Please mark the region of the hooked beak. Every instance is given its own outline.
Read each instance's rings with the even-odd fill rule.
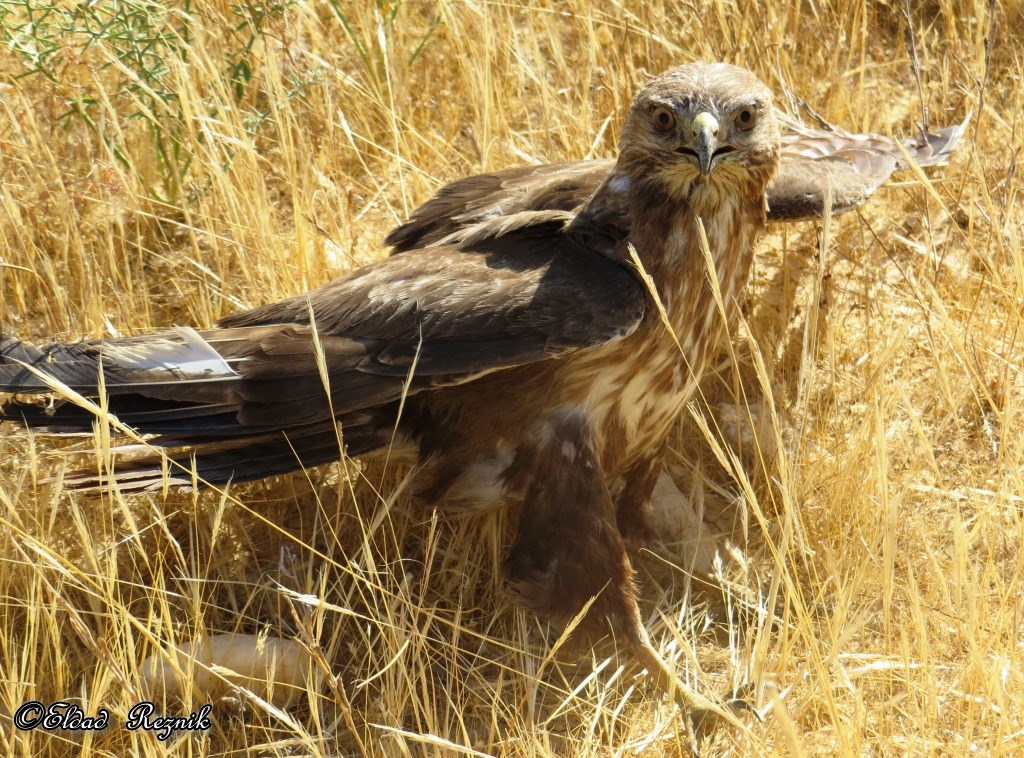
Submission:
[[[691,121],[692,139],[688,144],[679,148],[678,153],[694,158],[702,177],[710,174],[720,156],[733,150],[731,146],[719,144],[717,136],[719,131],[719,124],[716,118],[709,112],[701,112]]]

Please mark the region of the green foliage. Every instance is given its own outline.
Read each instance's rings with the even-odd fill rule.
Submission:
[[[391,2],[387,0],[374,0],[376,7],[374,15],[377,23],[372,33],[361,34],[351,15],[343,12],[341,0],[329,0],[331,11],[343,28],[347,36],[352,43],[369,78],[374,85],[382,89],[387,79],[388,61],[388,50],[390,42],[394,37],[397,29],[403,26],[399,14],[405,4],[402,0]],[[409,56],[404,62],[407,68],[414,63],[437,28],[443,21],[439,15],[433,19]]]
[[[269,24],[274,20],[283,17],[288,9],[294,4],[295,0],[285,0],[281,2],[255,2],[249,0],[245,2],[231,5],[231,13],[239,19],[234,29],[245,40],[240,48],[229,53],[228,58],[227,76],[232,85],[235,97],[240,100],[244,97],[246,89],[252,79],[254,68],[252,58],[253,47],[259,39],[267,33]]]
[[[72,83],[83,64],[94,76],[104,72],[116,82],[115,86],[104,85],[108,96],[113,98],[119,119],[145,121],[157,159],[160,187],[156,194],[166,203],[179,200],[194,156],[185,137],[186,119],[168,63],[174,58],[187,63],[196,17],[190,0],[155,2],[151,0],[106,0],[63,5],[51,0],[0,0],[0,37],[6,47],[20,58],[22,65],[15,78],[37,77],[49,83],[51,91],[66,104],[66,110],[56,118],[66,125],[76,118],[106,144],[111,153],[128,171],[133,168],[112,130],[100,130],[95,115],[101,104],[92,82]],[[230,6],[237,22],[233,30],[238,41],[225,55],[224,75],[237,102],[246,97],[256,66],[252,56],[257,42],[268,33],[268,26],[283,17],[295,0],[264,2],[247,1]],[[316,75],[294,82],[289,95],[299,94],[320,79]],[[221,103],[212,95],[206,103],[211,115],[233,103]],[[266,119],[265,112],[246,121],[253,133]]]
[[[180,101],[169,82],[167,61],[173,56],[185,61],[191,38],[191,1],[160,3],[149,0],[110,0],[106,2],[84,2],[69,6],[39,0],[0,0],[0,34],[7,47],[21,57],[24,67],[18,78],[37,76],[49,81],[66,102],[67,110],[57,118],[65,123],[75,117],[103,138],[116,159],[130,169],[125,153],[109,134],[100,134],[93,113],[100,103],[87,86],[79,88],[67,87],[66,73],[83,62],[97,72],[116,69],[118,83],[113,92],[121,116],[127,119],[144,118],[157,156],[165,199],[176,197],[191,160],[181,144],[182,116]]]
[[[187,62],[197,23],[209,23],[189,0],[89,0],[68,5],[54,0],[0,0],[0,40],[22,63],[14,78],[35,77],[47,83],[52,94],[67,107],[56,119],[66,126],[76,119],[97,136],[126,170],[134,170],[123,146],[118,143],[118,130],[99,128],[100,88],[113,103],[119,120],[144,120],[157,160],[159,187],[153,191],[162,201],[172,203],[180,200],[194,156],[187,134],[186,121],[170,62]],[[255,57],[261,40],[274,35],[297,0],[244,0],[229,6],[233,23],[224,27],[228,44],[224,48],[222,73],[232,102],[225,102],[214,92],[205,93],[204,107],[213,118],[223,109],[243,104],[249,111],[244,123],[251,135],[260,130],[269,118],[269,109],[255,104],[259,100],[250,93],[259,64]],[[381,85],[386,79],[386,45],[394,33],[403,3],[377,0],[378,29],[369,34],[359,34],[337,0],[330,0],[331,13],[339,20],[372,80]],[[316,69],[301,74],[291,73],[287,98],[304,98],[306,90],[322,82],[323,72]],[[405,62],[412,65],[442,19],[435,18]],[[103,83],[95,81],[102,73]]]

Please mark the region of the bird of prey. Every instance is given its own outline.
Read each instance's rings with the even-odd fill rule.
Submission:
[[[727,64],[689,64],[657,76],[636,95],[624,121],[617,161],[501,173],[454,184],[390,240],[408,251],[376,262],[309,293],[228,317],[211,329],[180,328],[155,335],[36,347],[9,337],[0,339],[0,392],[15,393],[0,415],[57,434],[92,430],[93,412],[67,399],[43,406],[24,395],[53,393],[58,383],[85,397],[107,396],[108,411],[164,452],[119,460],[104,480],[127,491],[252,480],[338,459],[340,443],[351,456],[387,453],[417,464],[420,499],[477,509],[521,504],[520,522],[504,566],[510,590],[532,611],[563,623],[582,615],[579,628],[593,636],[614,635],[696,719],[719,708],[688,690],[655,651],[641,622],[626,543],[650,533],[648,501],[661,467],[667,435],[713,354],[748,277],[754,242],[774,207],[805,207],[821,184],[777,177],[787,154],[770,91],[749,71]],[[821,178],[861,164],[852,153],[813,174]],[[88,489],[105,483],[85,473],[68,483]],[[866,173],[863,196],[888,174]],[[444,202],[467,209],[459,219]]]
[[[855,134],[828,123],[802,103],[821,127],[813,128],[778,110],[774,113],[780,124],[781,151],[779,165],[766,190],[768,222],[789,222],[821,218],[826,212],[826,195],[831,194],[829,211],[834,217],[863,205],[894,171],[909,168],[908,156],[920,167],[945,164],[959,142],[969,121],[932,131],[922,130],[920,137],[897,140],[877,134]],[[595,159],[563,163],[517,167],[467,177],[443,186],[427,202],[415,209],[407,221],[390,232],[385,240],[395,254],[423,247],[454,242],[475,228],[516,223],[517,214],[545,211],[579,212],[616,166],[616,160]],[[667,471],[661,471],[653,496],[640,489],[637,497],[649,497],[655,502],[636,507],[643,513],[659,509],[658,496],[685,499]],[[692,571],[710,573],[715,550],[703,545],[686,559]],[[636,545],[652,546],[653,533],[641,519],[628,525],[626,534],[637,535]],[[671,512],[671,503],[662,506]]]

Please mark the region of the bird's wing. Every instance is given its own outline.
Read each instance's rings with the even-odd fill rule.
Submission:
[[[543,213],[539,222],[476,237],[461,247],[433,247],[382,260],[313,292],[225,319],[219,328],[200,332],[188,328],[153,336],[35,348],[10,339],[0,342],[0,393],[42,393],[50,390],[24,363],[86,395],[95,395],[101,365],[111,412],[141,432],[168,435],[230,436],[298,426],[386,404],[408,393],[468,381],[483,374],[595,347],[631,333],[642,319],[646,302],[642,286],[629,271],[574,243],[563,231],[565,218]],[[91,430],[91,417],[69,403],[48,409],[31,402],[8,402],[0,411],[0,418],[21,419],[53,431]]]
[[[861,206],[896,170],[908,168],[906,154],[921,166],[938,165],[946,162],[962,136],[967,122],[924,134],[920,137],[898,140],[874,134],[854,134],[835,127],[814,129],[784,115],[779,115],[783,125],[782,140],[782,157],[779,169],[768,190],[769,221],[785,221],[818,217],[824,212],[825,198],[830,187],[832,194],[832,214],[837,215]]]
[[[896,140],[879,135],[850,133],[835,127],[814,129],[780,113],[783,125],[781,165],[767,192],[769,221],[789,221],[819,217],[824,211],[826,188],[832,185],[832,214],[837,215],[861,206],[895,170],[908,167],[900,143],[920,166],[937,165],[946,162],[963,134],[966,123],[933,131],[919,138]],[[613,168],[613,160],[591,160],[520,167],[465,178],[442,187],[431,199],[416,209],[407,222],[389,233],[384,242],[400,252],[436,244],[480,223],[496,223],[496,219],[524,212],[555,211],[575,212],[588,201]]]
[[[525,212],[562,211],[575,212],[592,196],[614,165],[614,160],[589,160],[585,161],[510,168],[492,173],[471,176],[444,186],[429,200],[415,210],[407,222],[390,232],[384,241],[398,253],[439,243],[450,236],[479,223]]]

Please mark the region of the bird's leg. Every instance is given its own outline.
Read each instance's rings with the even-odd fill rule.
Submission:
[[[699,695],[681,681],[653,647],[642,624],[630,564],[616,521],[616,513],[596,449],[590,425],[582,411],[562,411],[539,422],[531,439],[520,447],[506,476],[509,485],[523,494],[524,506],[516,538],[506,560],[505,571],[512,593],[536,614],[562,622],[571,621],[590,603],[578,629],[591,638],[606,636],[608,632],[649,671],[660,688],[671,695],[685,711],[688,736],[694,738],[694,727],[710,714],[726,715],[725,711]]]
[[[695,751],[702,736],[721,721],[735,721],[735,712],[750,709],[744,701],[735,700],[723,705],[716,704],[695,692],[681,681],[675,672],[653,646],[642,626],[643,639],[631,643],[630,650],[637,662],[644,667],[654,679],[659,689],[664,692],[678,704],[684,715],[688,736]]]
[[[615,498],[616,522],[621,535],[629,548],[635,550],[645,547],[657,547],[660,540],[654,523],[652,509],[652,496],[663,469],[664,445],[656,451],[639,459],[626,469],[620,478],[620,487]]]

